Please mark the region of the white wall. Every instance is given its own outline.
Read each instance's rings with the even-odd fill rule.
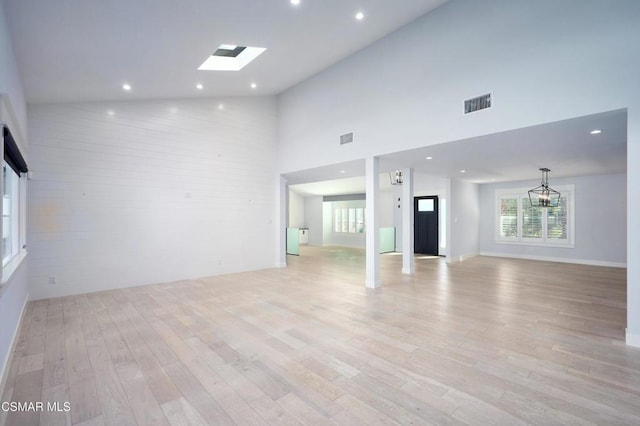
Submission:
[[[310,196],[304,198],[304,203],[305,221],[306,225],[309,229],[309,245],[319,246],[323,245],[323,196]]]
[[[29,299],[27,280],[28,259],[25,259],[15,271],[10,280],[0,299],[0,389],[3,388],[3,380],[8,372],[10,352],[13,342],[17,337],[17,333],[23,310]]]
[[[479,254],[480,215],[479,202],[479,185],[451,178],[450,182],[447,220],[449,227],[447,261],[452,262]]]
[[[257,98],[224,99],[224,109],[218,109],[218,100],[196,100],[46,105],[29,107],[29,128],[31,140],[31,167],[35,176],[30,182],[28,235],[30,244],[29,286],[34,299],[255,269],[273,267],[277,256],[273,238],[277,233],[277,206],[273,194],[275,145],[276,141],[275,98]],[[48,285],[49,276],[54,276],[58,284]]]
[[[439,8],[282,94],[279,98],[279,166],[282,173],[364,158],[376,155],[546,123],[579,116],[623,108],[634,102],[640,89],[636,79],[640,69],[640,55],[632,55],[640,41],[637,23],[640,19],[640,3],[635,0],[618,0],[613,8],[609,2],[576,0],[554,1],[451,0]],[[476,114],[462,115],[463,99],[493,92],[493,108]],[[338,136],[346,131],[354,131],[355,140],[352,144],[340,146]]]
[[[278,169],[282,173],[364,158],[375,155],[547,123],[628,107],[628,212],[637,212],[640,202],[640,132],[640,55],[635,54],[640,41],[640,2],[633,0],[604,1],[502,0],[451,0],[439,8],[289,90],[279,97],[279,126]],[[640,346],[640,264],[628,263],[628,342]],[[640,215],[628,213],[628,259],[640,259]],[[463,99],[487,93],[493,93],[493,107],[480,113],[465,115],[461,113]],[[356,139],[351,145],[339,146],[338,136],[352,130]]]
[[[481,219],[480,238],[480,249],[482,253],[535,258],[542,258],[598,264],[625,265],[627,257],[626,196],[626,174],[593,176],[567,178],[551,178],[550,186],[554,188],[562,185],[575,184],[575,248],[543,247],[522,245],[500,244],[495,241],[496,189],[531,188],[539,186],[539,181],[523,181],[480,185],[480,215]]]
[[[0,2],[0,122],[8,124],[26,160],[29,161],[26,136],[26,108],[23,91],[4,13],[4,2]],[[2,386],[2,380],[6,373],[5,368],[10,355],[10,351],[20,320],[22,310],[29,297],[28,292],[26,268],[28,267],[26,258],[0,290],[0,390]]]
[[[393,189],[395,186],[388,190],[381,190],[379,193],[379,213],[380,227],[394,227],[394,209],[397,209],[397,198]]]
[[[11,104],[11,112],[12,118],[15,122],[12,128],[12,133],[18,142],[23,142],[26,137],[26,103],[21,80],[11,41],[11,36],[9,32],[4,9],[4,1],[0,0],[0,95],[4,94],[8,96]],[[27,156],[24,152],[22,156]]]
[[[295,228],[305,227],[305,201],[303,196],[294,191],[288,190],[289,202],[288,227]]]

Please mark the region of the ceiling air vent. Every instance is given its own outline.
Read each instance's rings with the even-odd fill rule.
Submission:
[[[346,144],[354,142],[353,141],[353,132],[352,132],[340,136],[340,144],[342,145]]]
[[[491,107],[491,93],[474,98],[470,99],[464,101],[464,113],[466,114],[484,109]]]

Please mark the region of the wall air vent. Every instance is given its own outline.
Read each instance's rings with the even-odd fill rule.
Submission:
[[[464,113],[466,114],[484,109],[491,108],[491,93],[474,98],[470,99],[464,101]]]
[[[352,132],[340,136],[340,144],[342,145],[346,144],[354,142],[353,141],[353,132]]]

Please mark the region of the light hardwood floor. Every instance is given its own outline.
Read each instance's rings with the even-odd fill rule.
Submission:
[[[401,275],[401,256],[382,256],[382,289],[365,290],[363,252],[359,250],[303,247],[302,257],[289,257],[290,267],[37,301],[29,303],[1,401],[71,402],[70,412],[0,413],[0,424],[160,425],[165,424],[488,424],[509,425],[532,424],[640,424],[640,351],[623,344],[626,312],[626,270],[622,269],[482,257],[447,266],[442,259],[417,259],[415,277]]]

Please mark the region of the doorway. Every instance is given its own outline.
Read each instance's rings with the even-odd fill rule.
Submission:
[[[414,253],[439,256],[439,233],[438,214],[439,210],[438,203],[438,196],[423,196],[414,198]]]

